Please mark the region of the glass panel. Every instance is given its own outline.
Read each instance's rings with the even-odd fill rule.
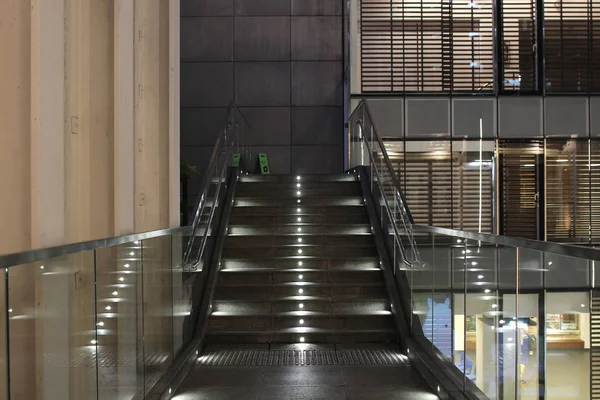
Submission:
[[[98,368],[99,392],[99,399],[131,398],[142,393],[143,387],[143,369],[141,364],[143,351],[142,302],[142,286],[141,245],[138,241],[96,250],[97,312],[98,348],[101,355]]]
[[[470,246],[472,245],[469,241],[453,237],[451,246],[453,289],[452,305],[448,301],[448,305],[452,310],[452,359],[464,375],[465,371],[465,365],[459,362],[464,356],[466,337],[465,327],[466,303],[465,299],[466,287],[466,283],[468,279],[468,272],[466,266],[469,260],[469,257],[473,250]],[[464,378],[460,388],[464,388]]]
[[[163,236],[142,241],[143,302],[144,362],[144,374],[145,388],[146,394],[172,363],[174,358],[173,351],[173,274],[171,266],[172,256],[170,236]]]
[[[458,354],[455,361],[457,366],[465,372],[465,383],[472,382],[482,391],[491,398],[496,394],[496,383],[498,379],[497,344],[497,334],[499,303],[498,299],[496,270],[497,246],[469,240],[470,245],[466,261],[467,292],[464,311],[465,315],[464,328],[464,351]]]
[[[175,234],[171,236],[172,257],[171,262],[172,267],[173,293],[173,353],[176,357],[182,349],[188,344],[192,336],[190,330],[191,326],[190,315],[192,307],[192,293],[198,273],[184,269],[182,264],[185,245],[188,242],[189,236],[181,234]]]
[[[452,315],[452,310],[454,305],[452,301],[451,276],[451,251],[450,246],[453,242],[453,238],[445,235],[430,235],[434,244],[434,250],[430,261],[424,258],[422,252],[421,255],[427,267],[432,266],[432,279],[433,285],[431,306],[432,314],[435,319],[437,328],[433,330],[433,337],[432,341],[436,348],[450,360],[452,357],[452,328],[453,324]],[[423,248],[418,241],[418,249]]]
[[[590,288],[590,273],[591,261],[583,259],[547,253],[546,252],[544,260],[546,269],[546,289],[559,288],[580,289],[584,290]]]
[[[590,333],[589,292],[563,292],[561,293],[546,293],[546,399],[552,400],[567,399],[589,399],[590,377]]]
[[[414,320],[412,331],[414,335],[421,338],[421,343],[425,344],[429,350],[432,346],[429,342],[434,343],[435,333],[435,313],[433,287],[433,273],[435,264],[434,253],[434,234],[422,234],[416,236],[417,244],[421,252],[422,259],[426,267],[419,269],[410,269],[409,272],[411,279],[410,284],[413,295],[413,315],[419,317]],[[430,342],[422,341],[423,337]],[[405,246],[409,252],[409,247]]]
[[[97,336],[95,321],[95,283],[93,250],[68,256],[51,259],[44,262],[19,265],[8,269],[8,317],[10,362],[10,395],[12,399],[56,399],[60,398],[87,399],[97,398],[96,372]]]
[[[497,335],[496,340],[496,346],[490,349],[489,357],[497,367],[498,375],[498,380],[495,386],[488,387],[490,399],[502,398],[509,399],[515,399],[517,395],[518,354],[517,343],[518,335],[516,291],[517,285],[517,249],[507,247],[498,247],[498,292],[497,301],[489,305],[488,315],[495,317]]]

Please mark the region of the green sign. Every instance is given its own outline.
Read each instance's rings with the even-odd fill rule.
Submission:
[[[240,153],[236,153],[234,154],[233,155],[233,159],[232,166],[234,167],[238,167],[240,161],[241,155]]]
[[[265,153],[259,153],[258,156],[259,160],[259,164],[260,170],[262,175],[270,174],[270,170],[269,168],[267,154]]]

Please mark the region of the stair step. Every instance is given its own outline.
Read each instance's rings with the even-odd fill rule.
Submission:
[[[254,225],[265,226],[278,226],[292,224],[295,226],[304,226],[308,224],[319,225],[323,225],[332,224],[336,225],[357,224],[369,224],[368,215],[364,214],[356,215],[298,215],[276,215],[272,216],[268,215],[245,215],[235,214],[230,217],[230,224],[235,225],[246,225],[250,226]]]
[[[365,215],[366,211],[362,204],[342,207],[328,206],[308,206],[306,205],[298,207],[297,202],[296,205],[278,206],[262,206],[234,207],[232,211],[232,215],[316,215]],[[300,207],[301,212],[297,212]]]
[[[278,247],[274,246],[268,247],[264,246],[260,247],[242,248],[224,248],[222,257],[225,259],[262,259],[288,257],[299,261],[308,258],[324,258],[328,259],[339,258],[368,257],[376,257],[378,253],[374,244],[371,246],[355,246],[351,247],[345,246],[294,246]]]
[[[393,329],[394,325],[389,313],[372,314],[362,315],[353,314],[345,315],[330,315],[322,313],[312,313],[313,315],[283,315],[279,314],[273,315],[248,314],[244,315],[223,315],[216,313],[212,313],[209,323],[209,330],[215,330],[230,329],[238,331],[242,331],[259,329],[270,330],[278,330],[292,328],[309,328],[349,330],[366,329]]]
[[[342,269],[334,270],[304,269],[295,270],[285,269],[276,270],[267,268],[263,269],[256,269],[225,269],[220,271],[219,280],[219,284],[234,284],[238,283],[261,284],[292,282],[297,282],[301,280],[305,282],[334,283],[348,283],[359,284],[366,283],[381,282],[382,277],[380,269],[375,268],[364,270],[346,270]]]
[[[306,328],[304,329],[292,328],[276,330],[257,330],[253,331],[233,330],[212,330],[207,333],[206,339],[207,343],[297,343],[301,342],[306,343],[364,343],[387,342],[394,342],[397,338],[394,329],[369,329],[357,330]]]
[[[313,225],[305,224],[301,225],[297,224],[265,226],[255,225],[257,224],[250,225],[230,224],[228,228],[229,235],[249,236],[254,235],[285,235],[302,233],[303,234],[341,235],[352,235],[371,234],[371,228],[369,224],[325,224]]]
[[[251,299],[255,300],[285,297],[319,297],[334,298],[340,296],[385,296],[386,293],[385,288],[381,282],[371,283],[362,283],[358,286],[356,283],[346,284],[341,284],[302,282],[286,282],[288,283],[267,284],[263,285],[257,284],[218,284],[214,297],[216,299]]]
[[[353,184],[350,186],[337,186],[326,188],[305,188],[307,187],[297,188],[293,187],[293,185],[285,186],[274,185],[270,187],[259,187],[245,186],[242,184],[236,187],[236,193],[243,197],[260,198],[266,197],[269,198],[289,198],[296,199],[343,197],[357,197],[361,196],[361,190],[359,185]]]
[[[299,203],[301,206],[320,207],[337,207],[364,206],[364,200],[362,195],[353,196],[319,197],[306,198],[306,196],[299,197],[254,197],[240,194],[236,192],[234,203],[234,207],[283,207],[298,206]]]
[[[358,181],[356,175],[352,174],[327,174],[323,175],[251,175],[244,175],[240,176],[240,182],[245,183],[269,183],[302,182],[354,182]],[[298,176],[300,176],[300,180],[298,180]]]
[[[228,236],[225,242],[225,248],[263,247],[268,246],[366,246],[372,246],[374,242],[372,235],[315,235],[298,233],[289,235],[263,235],[241,236],[234,235]]]
[[[340,297],[333,299],[322,297],[311,297],[303,296],[303,299],[289,297],[264,299],[222,300],[216,299],[213,303],[213,312],[244,313],[267,313],[290,312],[315,312],[339,314],[340,313],[361,313],[363,314],[374,313],[390,309],[390,304],[387,298],[362,296],[364,297],[344,298]]]
[[[379,262],[377,257],[363,257],[343,258],[342,257],[335,259],[307,259],[301,260],[290,258],[260,259],[225,259],[221,262],[223,270],[232,269],[237,269],[258,268],[267,270],[304,269],[311,269],[328,270],[332,269],[357,270],[379,268]]]

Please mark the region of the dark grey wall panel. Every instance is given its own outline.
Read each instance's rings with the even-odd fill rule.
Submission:
[[[588,137],[589,133],[588,98],[582,97],[545,97],[545,109],[544,113],[545,121],[545,136],[579,137]]]
[[[543,137],[543,125],[542,121],[543,107],[542,97],[513,97],[502,97],[498,98],[498,120],[499,130],[498,134],[500,138],[520,138]]]
[[[417,136],[428,137],[450,137],[450,99],[422,99],[412,98],[405,100],[406,137],[413,137]]]
[[[232,100],[238,104],[253,128],[244,137],[252,152],[250,164],[255,165],[258,151],[268,153],[272,174],[285,174],[297,171],[305,173],[323,173],[342,172],[344,131],[343,110],[342,19],[344,0],[182,0],[181,32],[182,36],[181,55],[181,131],[182,158],[202,169],[219,132],[224,128],[227,107]],[[199,182],[194,181],[190,195],[195,197]]]
[[[342,20],[338,17],[292,17],[292,60],[306,60],[311,61],[318,60],[322,61],[327,60],[334,60],[338,61],[342,59],[343,50],[340,44],[340,38],[342,34]]]
[[[330,15],[338,16],[343,15],[343,9],[344,1],[338,0],[292,0],[292,14],[295,15],[316,15],[314,16]]]
[[[233,99],[233,63],[209,62],[211,63],[181,63],[181,107],[201,107],[228,106]]]
[[[181,143],[185,143],[186,146],[212,146],[216,141],[219,134],[224,128],[227,121],[228,107],[223,107],[219,108],[181,108]]]
[[[339,134],[339,130],[340,124],[343,124],[343,108],[339,107],[294,107],[292,114],[292,129],[293,133],[292,142],[295,145],[341,145],[343,142],[343,136]]]
[[[236,19],[235,40],[236,45],[235,56],[236,61],[278,61],[289,60],[290,56],[290,17],[241,17]]]
[[[182,18],[181,23],[181,60],[184,62],[189,61],[193,62],[202,61],[233,61],[233,17],[199,17],[197,18]],[[216,36],[220,40],[215,40]]]
[[[340,173],[343,168],[343,155],[340,146],[292,146],[292,174],[317,174]]]
[[[242,108],[242,111],[251,126],[251,131],[247,136],[245,140],[246,144],[253,145],[291,145],[291,112],[289,107],[252,107],[250,108]]]
[[[295,106],[320,106],[341,105],[343,100],[342,64],[339,62],[292,62],[292,104]]]
[[[187,17],[200,16],[232,16],[234,9],[234,0],[181,0],[181,16]]]
[[[494,99],[479,98],[481,99],[453,99],[453,136],[458,137],[479,138],[480,132],[480,118],[482,121],[482,133],[484,138],[492,138],[496,137],[496,103]]]
[[[274,62],[237,62],[235,65],[236,81],[235,93],[236,103],[240,106],[290,106],[290,89],[289,85],[290,77],[290,67],[289,63]]]
[[[291,6],[289,0],[235,0],[235,5],[236,15],[243,16],[260,16],[283,15],[289,15],[291,11]]]
[[[372,116],[375,121],[377,129],[383,138],[404,138],[404,100],[395,98],[387,98],[385,99],[369,99],[369,105]]]

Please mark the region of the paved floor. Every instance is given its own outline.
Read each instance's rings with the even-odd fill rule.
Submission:
[[[300,366],[278,367],[195,367],[187,377],[173,398],[175,400],[238,400],[242,399],[263,400],[423,400],[437,399],[417,372],[409,365],[369,365],[365,366]]]

